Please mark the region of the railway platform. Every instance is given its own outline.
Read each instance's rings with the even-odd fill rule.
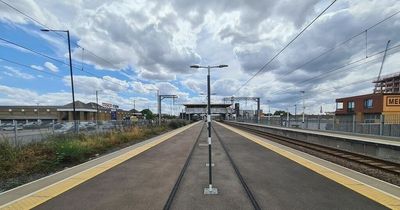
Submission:
[[[398,138],[378,136],[354,135],[341,132],[330,132],[315,130],[307,130],[296,128],[277,127],[258,124],[232,121],[227,121],[228,124],[234,125],[249,126],[258,130],[285,137],[292,138],[303,141],[316,144],[324,145],[345,150],[378,158],[400,163],[400,141]]]
[[[63,172],[0,194],[0,209],[173,209],[400,209],[400,188],[396,186],[315,157],[225,124],[214,122],[212,127],[213,151],[213,186],[219,190],[217,195],[205,195],[203,191],[208,185],[208,154],[206,125],[202,122],[197,122],[101,158],[69,170],[67,174]]]

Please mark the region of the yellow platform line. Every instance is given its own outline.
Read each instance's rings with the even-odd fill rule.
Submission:
[[[108,170],[145,151],[159,144],[184,131],[199,123],[193,123],[160,136],[158,139],[148,143],[135,148],[119,156],[100,164],[85,170],[72,176],[55,183],[44,188],[29,194],[6,204],[0,207],[1,210],[6,209],[16,209],[20,210],[27,209],[31,209],[69,190]]]
[[[217,123],[220,125],[252,141],[289,159],[300,164],[309,169],[348,188],[362,195],[391,209],[400,209],[400,198],[396,196],[382,191],[369,185],[349,177],[345,175],[313,162],[293,153],[266,142],[262,140],[262,138],[244,131],[235,128],[221,123]]]

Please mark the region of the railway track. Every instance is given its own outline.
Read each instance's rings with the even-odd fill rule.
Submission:
[[[245,180],[241,174],[234,161],[226,148],[225,144],[222,139],[214,128],[214,126],[211,126],[213,131],[214,131],[215,135],[219,141],[229,160],[229,161],[231,164],[244,189],[254,208],[254,209],[259,210],[261,209],[259,205],[252,192],[248,186]]]
[[[228,151],[222,139],[214,128],[215,127],[211,126],[212,130],[213,131],[215,135],[212,136],[216,137],[214,139],[218,140],[227,156],[229,161],[231,164],[235,172],[247,195],[255,210],[259,210],[261,209],[258,203],[250,189],[247,184],[245,180],[242,176],[240,172]],[[204,124],[203,124],[200,132],[189,154],[177,180],[165,204],[163,209],[165,210],[169,210],[171,208],[172,204],[180,185],[182,179],[187,169],[193,154],[193,153],[197,146],[202,133],[204,129]]]
[[[339,159],[355,163],[390,174],[396,176],[400,176],[400,164],[360,154],[338,149],[317,144],[310,143],[295,139],[272,134],[249,127],[251,126],[240,125],[233,123],[229,123],[223,122],[234,127],[244,130],[248,131],[258,136],[268,138],[268,139],[292,148],[299,149],[308,153],[312,151],[332,156]]]
[[[181,171],[176,182],[175,183],[173,188],[165,204],[163,209],[165,210],[169,210],[171,207],[173,201],[178,190],[182,179],[190,162],[192,155],[198,143],[202,133],[204,129],[204,122],[201,129],[193,146],[189,154]]]

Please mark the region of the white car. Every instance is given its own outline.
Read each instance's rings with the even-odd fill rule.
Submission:
[[[74,128],[74,126],[72,125],[65,125],[60,128],[55,130],[54,129],[54,133],[59,134],[63,134],[71,132],[73,132]]]
[[[8,127],[3,127],[2,130],[5,131],[14,131],[15,126],[6,126]],[[17,130],[22,130],[23,128],[24,127],[18,126],[17,125]]]

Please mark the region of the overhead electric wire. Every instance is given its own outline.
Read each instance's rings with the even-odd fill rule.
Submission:
[[[50,31],[65,39],[67,38],[56,31],[51,30],[51,28],[29,15],[19,9],[8,3],[3,0],[0,0],[0,2],[1,2],[22,15],[34,22],[46,28],[46,29],[50,29]],[[124,72],[124,71],[125,70],[121,69],[111,62],[102,57],[97,55],[93,52],[86,48],[85,47],[85,50],[97,58],[100,59],[109,64],[114,68],[117,69],[119,69]],[[78,42],[72,42],[78,47],[84,49],[84,48],[77,43]]]
[[[288,75],[294,72],[311,63],[321,57],[337,49],[341,46],[354,39],[363,34],[366,34],[366,32],[372,29],[382,23],[388,20],[394,16],[400,13],[400,10],[385,18],[371,26],[354,35],[347,39],[343,41],[331,48],[327,50],[315,57],[300,65],[293,70],[289,72],[285,73],[285,75]],[[366,54],[367,56],[367,53]]]
[[[362,58],[344,65],[340,67],[333,69],[332,69],[328,71],[318,75],[302,81],[299,83],[296,84],[303,84],[307,82],[323,76],[330,73],[335,72],[346,67],[354,64],[359,63],[362,61],[369,59],[369,58],[377,56],[385,52],[385,50],[378,52],[374,54],[373,54],[366,58]],[[387,49],[390,50],[400,47],[400,43],[399,45],[396,45],[390,48]],[[381,57],[376,58],[365,62],[377,61],[379,59],[381,59]],[[357,66],[363,65],[367,64],[366,63],[362,63]],[[392,54],[387,54],[390,55]]]
[[[0,60],[6,61],[6,62],[10,63],[24,67],[31,69],[35,71],[36,71],[47,74],[61,78],[62,78],[64,77],[60,75],[55,73],[42,70],[33,68],[34,67],[29,66],[25,64],[20,63],[16,61],[11,60],[1,57],[0,56]]]
[[[327,50],[315,57],[300,65],[293,70],[289,72],[285,73],[285,75],[288,75],[294,72],[311,63],[321,57],[337,49],[341,46],[347,43],[357,37],[363,34],[379,25],[397,15],[400,13],[400,10],[399,10],[383,19],[358,33],[345,40],[341,42],[335,46]],[[240,90],[240,89],[241,88],[237,89]]]
[[[275,60],[276,56],[277,57],[288,47],[307,29],[321,16],[338,0],[335,0],[327,7],[316,17],[304,28],[288,43],[276,54],[265,64],[262,66],[260,70],[259,70],[243,84],[235,91],[236,93],[238,92],[245,86],[254,78],[266,68],[271,62]]]
[[[16,46],[23,49],[39,55],[41,55],[41,56],[57,62],[58,62],[67,66],[69,66],[69,64],[59,59],[49,56],[45,54],[32,49],[21,45],[17,43],[11,41],[3,38],[1,37],[0,36],[0,40],[12,45]],[[72,66],[75,68],[77,67]]]
[[[332,69],[327,72],[317,75],[311,78],[309,78],[299,82],[300,83],[295,83],[295,85],[307,83],[306,82],[322,77],[320,76],[324,76],[328,73],[331,74],[329,73],[335,72],[344,68],[355,64],[360,63],[360,64],[356,66],[354,66],[348,69],[344,69],[344,70],[348,70],[359,66],[367,64],[365,63],[361,63],[363,61],[370,58],[381,54],[384,53],[385,50],[384,50],[373,54],[367,58],[358,59],[358,60],[345,64],[340,67]],[[280,91],[269,93],[272,94],[277,94],[290,93],[297,90],[283,90],[285,91]],[[387,49],[389,50],[387,51],[400,47],[400,44],[399,44]],[[381,57],[377,57],[366,62],[378,61],[377,60],[381,59]],[[392,55],[396,53],[398,52],[396,52],[394,53],[388,53],[388,55]]]
[[[69,64],[59,59],[49,56],[45,54],[32,49],[27,47],[23,46],[22,45],[0,37],[0,40],[12,45],[16,46],[23,49],[39,55],[46,58],[60,63],[64,65],[69,66]],[[122,84],[114,82],[114,81],[107,79],[95,74],[90,72],[86,70],[84,70],[76,66],[72,65],[72,68],[85,72],[100,79],[105,80],[109,82],[113,83],[122,87],[126,87],[122,85]]]
[[[372,81],[377,78],[375,77],[371,77],[371,78],[359,80],[343,85],[332,87],[333,89],[334,90],[330,89],[326,89],[318,90],[318,92],[312,94],[324,93],[327,92],[331,92],[347,87],[358,84],[370,81]],[[310,94],[305,94],[308,95]]]
[[[32,21],[40,25],[46,27],[44,28],[50,29],[50,27],[49,27],[32,17],[23,12],[19,9],[8,3],[2,0],[0,0],[0,2],[1,2],[7,6],[21,14]],[[60,33],[55,31],[50,31],[56,34],[65,39],[66,37],[61,34]]]

